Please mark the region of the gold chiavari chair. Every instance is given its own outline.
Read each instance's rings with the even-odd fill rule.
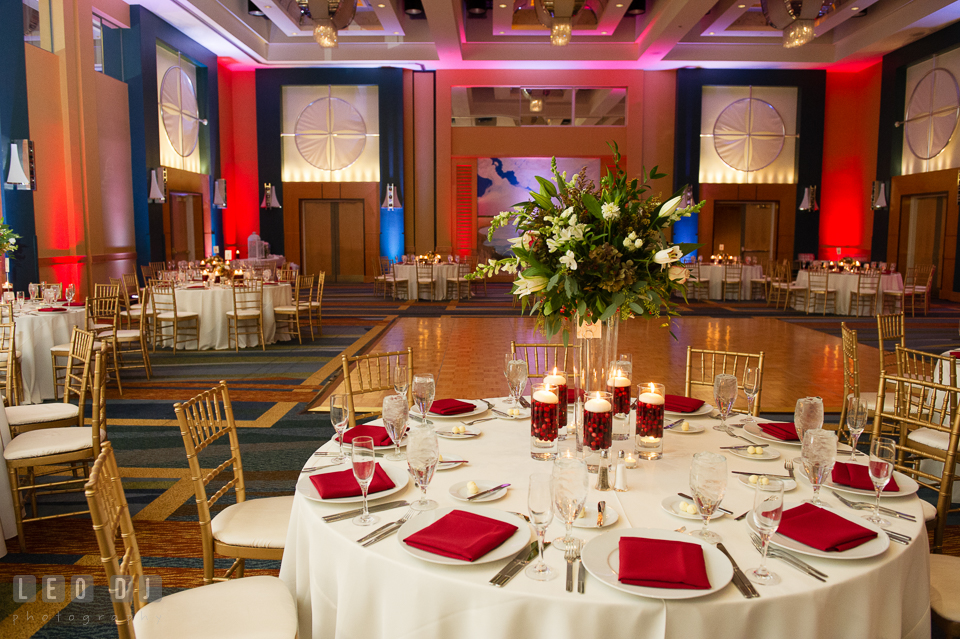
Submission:
[[[909,295],[911,304],[911,316],[915,317],[916,302],[918,297],[922,298],[924,314],[926,316],[929,312],[930,296],[932,291],[933,279],[936,269],[934,265],[930,264],[916,266],[914,284],[909,292],[905,291],[905,295]]]
[[[842,343],[844,366],[844,400],[842,404],[839,425],[842,431],[845,427],[845,422],[847,411],[847,398],[856,397],[865,402],[868,412],[868,416],[874,416],[877,403],[877,392],[861,390],[860,375],[859,371],[858,340],[857,331],[849,328],[845,323],[841,323]],[[893,395],[886,397],[887,402],[894,401]]]
[[[398,363],[404,363],[404,356],[407,372],[407,400],[409,405],[412,395],[413,366],[412,347],[402,351],[374,353],[350,357],[345,354],[341,356],[343,380],[343,392],[347,397],[349,412],[349,428],[356,426],[357,420],[377,416],[381,411],[379,398],[374,406],[356,406],[355,396],[370,393],[382,393],[386,391],[393,393],[395,369]],[[357,411],[363,412],[357,416]]]
[[[757,367],[760,380],[760,388],[755,397],[752,414],[756,417],[760,413],[764,359],[764,352],[754,353],[745,353],[699,349],[695,349],[688,346],[685,376],[684,394],[690,397],[694,387],[706,387],[710,388],[709,399],[713,398],[712,391],[716,374],[731,374],[737,377],[738,389],[743,390],[744,370],[748,367]],[[746,412],[739,409],[737,412]]]
[[[261,349],[265,352],[265,343],[263,327],[263,288],[262,281],[255,280],[250,282],[232,282],[230,286],[233,300],[233,308],[226,313],[228,320],[228,346],[233,343],[237,353],[239,350],[240,336],[253,336],[258,338]]]
[[[431,262],[423,263],[418,262],[416,266],[417,278],[417,289],[418,287],[417,299],[412,301],[418,301],[423,292],[425,286],[428,288],[430,295],[428,300],[433,301],[436,296],[436,278],[434,272],[434,266]]]
[[[371,256],[370,263],[371,271],[373,273],[374,295],[381,293],[385,299],[387,289],[386,280],[389,276],[390,270],[390,259],[380,256]]]
[[[812,270],[808,272],[808,283],[805,303],[804,308],[806,314],[810,314],[810,308],[811,304],[815,313],[816,312],[819,300],[823,298],[823,315],[825,316],[827,309],[828,302],[832,301],[834,306],[834,314],[836,311],[836,289],[829,286],[829,273],[822,270]]]
[[[144,575],[138,542],[111,442],[104,442],[85,487],[85,494],[100,555],[100,562],[106,573],[119,639],[174,637],[181,639],[231,639],[242,636],[257,637],[296,637],[298,624],[296,603],[286,585],[276,576],[258,576],[207,585],[165,595],[159,600],[150,601],[150,577]],[[124,584],[130,589],[128,598],[120,596],[119,585]]]
[[[152,266],[148,265],[140,265],[141,272],[145,285],[149,283],[150,280],[159,278],[158,272],[155,272]]]
[[[934,528],[934,539],[931,552],[938,553],[942,551],[944,531],[947,515],[960,509],[950,509],[958,444],[960,440],[960,411],[956,410],[960,391],[957,387],[881,373],[880,388],[885,394],[894,393],[895,400],[891,406],[886,400],[878,403],[873,426],[873,439],[887,433],[894,433],[897,451],[894,469],[916,480],[922,488],[937,493],[937,516]],[[943,466],[938,475],[929,466],[924,470],[923,461],[937,462]],[[938,396],[943,401],[935,401]]]
[[[288,335],[296,335],[299,343],[302,344],[301,320],[301,311],[299,302],[301,295],[300,287],[304,282],[303,278],[297,275],[291,283],[291,304],[287,305],[274,306],[274,313],[276,325],[276,332],[279,336],[281,332]]]
[[[768,295],[767,303],[768,307],[772,300],[775,308],[779,308],[781,298],[784,298],[784,309],[789,299],[792,283],[788,267],[781,263],[776,263],[773,267],[773,272],[771,278],[770,291]]]
[[[761,259],[761,277],[757,278],[751,278],[751,299],[757,299],[758,293],[764,301],[769,297],[769,289],[771,281],[771,277],[767,275],[769,267],[765,259]]]
[[[686,283],[686,288],[688,299],[693,299],[700,300],[709,298],[709,279],[704,279],[701,272],[701,266],[699,261],[692,261],[689,266],[691,274]]]
[[[149,262],[151,269],[154,274],[154,277],[159,277],[160,272],[167,270],[168,266],[166,262],[162,261],[155,261],[153,262]]]
[[[292,283],[295,282],[297,274],[297,270],[290,268],[281,268],[277,270],[277,281],[280,282]]]
[[[897,314],[877,316],[879,341],[878,346],[880,353],[880,368],[881,372],[893,370],[897,362],[895,349],[897,345],[906,349],[905,336],[905,318],[903,312]],[[892,351],[886,348],[891,344],[895,347]]]
[[[269,559],[278,560],[282,558],[294,496],[272,497],[247,500],[239,441],[228,389],[225,380],[186,402],[173,404],[184,444],[199,513],[199,522],[202,541],[205,584],[228,579],[232,576],[243,577],[245,559]],[[202,466],[199,455],[224,436],[228,438],[230,457],[221,463],[206,457]],[[234,558],[234,562],[222,577],[215,577],[215,555]],[[211,508],[232,490],[237,503],[224,507],[215,517],[211,515]]]
[[[316,291],[315,287],[316,275],[300,275],[300,282],[298,288],[298,297],[293,301],[296,305],[300,324],[308,326],[310,330],[310,340],[314,341],[314,324],[313,317],[315,297]]]
[[[517,343],[511,340],[511,353],[527,362],[528,372],[527,378],[541,378],[552,373],[555,369],[566,374],[568,378],[576,373],[581,367],[579,345],[556,343]],[[572,387],[572,382],[567,386]]]
[[[325,272],[320,271],[316,277],[315,296],[310,302],[311,310],[313,315],[312,319],[316,324],[318,337],[322,337],[322,299],[325,282]]]
[[[180,344],[187,344],[192,341],[196,342],[198,351],[201,319],[199,313],[178,311],[176,301],[176,291],[172,282],[156,281],[151,287],[149,295],[152,309],[153,335],[153,347],[154,353],[158,344],[162,345],[172,340],[172,346],[175,351]],[[164,329],[166,325],[171,325],[170,334],[164,335]]]
[[[406,299],[410,299],[409,290],[409,280],[407,279],[398,277],[396,269],[397,263],[390,263],[390,270],[386,274],[385,285],[391,293],[392,299],[397,299],[401,289],[403,290]],[[384,296],[387,294],[385,289]]]
[[[740,301],[742,298],[742,265],[738,263],[736,264],[725,264],[723,268],[722,295],[722,299],[726,300],[728,295],[735,295],[736,300]]]
[[[19,405],[23,399],[23,389],[21,369],[21,363],[22,353],[16,350],[15,325],[12,321],[0,324],[0,371],[4,377],[0,382],[3,386],[4,405],[8,407]]]
[[[8,472],[13,501],[20,552],[26,552],[24,523],[84,514],[87,510],[41,516],[37,504],[37,496],[77,491],[86,481],[85,475],[88,467],[100,453],[101,442],[106,438],[105,397],[105,370],[102,353],[97,353],[94,361],[92,382],[86,377],[90,374],[89,364],[83,367],[83,374],[77,378],[68,372],[68,382],[65,388],[65,402],[73,394],[77,395],[79,405],[63,404],[71,407],[71,417],[64,423],[49,422],[29,424],[10,420],[12,439],[2,451]],[[92,426],[83,426],[83,413],[87,385],[92,385]],[[66,480],[37,483],[36,478],[63,474],[69,470],[74,476]],[[31,503],[32,517],[25,517],[27,500]],[[50,406],[42,405],[13,407],[24,413],[27,408]],[[82,467],[84,477],[77,474]],[[62,468],[67,463],[70,469]],[[92,346],[92,335],[89,342]]]
[[[116,346],[115,352],[118,369],[135,369],[144,368],[148,381],[152,374],[152,367],[150,361],[147,341],[149,329],[147,310],[149,302],[149,294],[148,289],[143,289],[140,294],[143,304],[138,305],[138,316],[133,328],[117,329],[115,334]]]
[[[859,317],[861,309],[865,303],[870,315],[876,315],[879,295],[880,273],[876,270],[858,274],[857,286],[849,292],[849,307],[852,312],[847,314],[853,314]]]
[[[447,279],[446,283],[447,287],[446,294],[447,298],[460,300],[465,297],[469,299],[470,295],[470,280],[465,277],[471,273],[470,266],[466,262],[462,262],[457,265],[457,276]]]

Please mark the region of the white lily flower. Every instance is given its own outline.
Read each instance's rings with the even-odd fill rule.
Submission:
[[[541,276],[534,276],[529,278],[525,277],[521,274],[515,284],[516,289],[515,294],[523,297],[546,288],[548,282],[548,278]]]
[[[560,258],[560,262],[565,265],[572,270],[577,270],[578,265],[576,261],[575,256],[572,250],[568,250],[564,256]]]
[[[662,217],[671,215],[677,208],[681,200],[681,196],[677,196],[672,198],[662,205],[658,216]]]
[[[629,236],[628,236],[623,240],[623,245],[627,248],[631,248],[633,247],[633,243]]]
[[[546,241],[547,246],[550,253],[556,252],[561,246],[562,241],[558,240],[554,238],[548,238]]]
[[[605,220],[611,220],[615,219],[619,217],[620,209],[618,205],[614,203],[607,203],[602,205],[601,210],[602,215]]]
[[[679,246],[674,246],[667,249],[660,250],[655,254],[653,259],[656,263],[664,265],[671,263],[680,259],[683,255]]]

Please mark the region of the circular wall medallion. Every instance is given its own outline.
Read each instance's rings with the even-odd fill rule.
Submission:
[[[907,144],[913,154],[920,159],[929,160],[940,154],[949,142],[956,128],[960,112],[960,90],[956,79],[950,71],[942,68],[934,68],[922,77],[915,87],[908,103],[904,127]]]
[[[754,98],[743,98],[728,105],[716,119],[713,131],[714,146],[722,161],[733,169],[745,172],[756,171],[766,167],[776,160],[784,146],[785,128],[782,118],[774,107],[768,102]]]
[[[294,134],[297,148],[302,157],[313,166],[324,171],[334,171],[347,168],[358,160],[364,149],[366,141],[366,126],[361,114],[350,104],[343,99],[328,97],[316,100],[303,109],[296,122]]]
[[[196,92],[191,80],[181,67],[175,66],[167,69],[162,79],[160,91],[160,106],[164,130],[172,147],[182,158],[192,154],[198,144],[200,120]]]

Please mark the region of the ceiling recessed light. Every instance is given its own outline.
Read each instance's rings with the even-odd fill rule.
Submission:
[[[618,8],[622,8],[624,5],[621,3],[615,5],[617,9]]]
[[[853,7],[852,6],[851,11],[858,11],[860,10],[859,7]]]
[[[499,35],[503,35],[504,33],[505,32],[501,31],[500,30]]]
[[[607,35],[607,32],[606,31],[602,31],[601,34],[603,35]]]
[[[273,8],[272,5],[266,5],[265,4],[264,9],[271,9]]]
[[[712,36],[716,34],[713,32],[709,32],[709,36],[710,35]]]
[[[401,33],[396,31],[395,30],[394,35],[398,35]]]
[[[740,4],[739,3],[738,8],[742,9],[746,8],[746,5],[744,4]]]
[[[507,8],[507,5],[505,4],[498,4],[499,8],[503,9]]]
[[[378,8],[385,8],[385,4],[377,4]]]

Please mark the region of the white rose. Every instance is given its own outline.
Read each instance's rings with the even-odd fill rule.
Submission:
[[[670,265],[668,276],[670,280],[678,282],[680,284],[684,284],[690,276],[690,271],[685,267],[678,265]]]
[[[653,259],[656,263],[664,265],[679,260],[682,256],[682,250],[677,246],[673,246],[668,249],[660,250],[655,254]]]
[[[560,262],[568,267],[572,270],[577,270],[578,266],[576,261],[575,256],[572,250],[568,250],[564,256],[560,258]]]

